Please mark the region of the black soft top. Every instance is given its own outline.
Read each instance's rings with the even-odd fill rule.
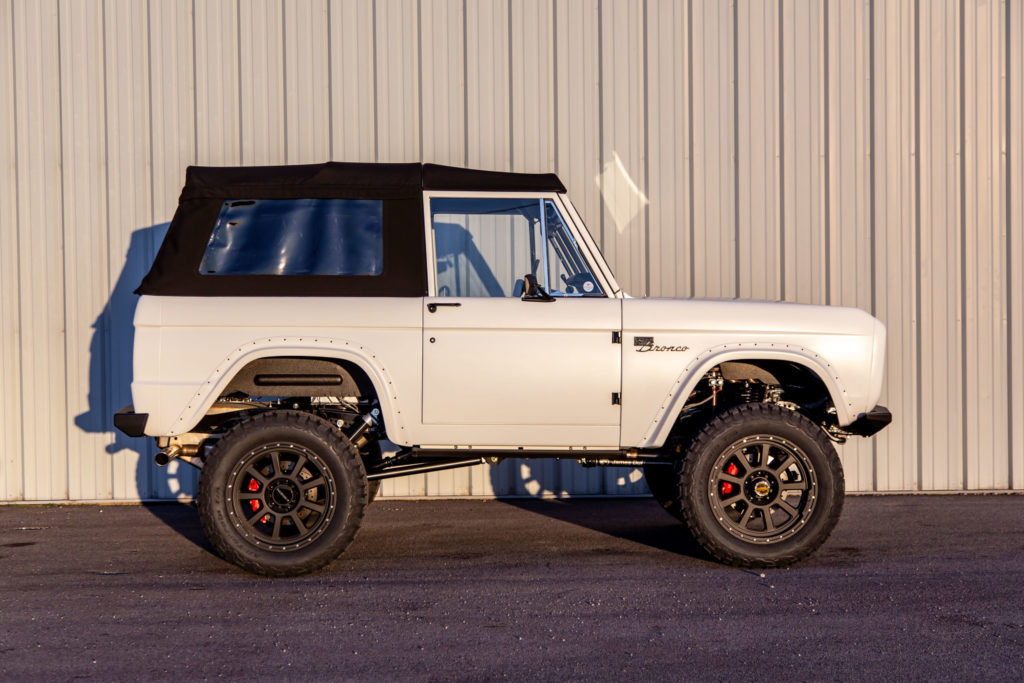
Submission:
[[[555,174],[527,174],[476,170],[425,163],[363,163],[329,162],[309,165],[233,167],[188,167],[179,205],[153,264],[135,293],[146,295],[214,296],[423,296],[427,293],[422,190],[555,192],[564,193],[566,188]],[[234,275],[203,276],[198,269],[223,203],[229,199],[383,199],[383,272],[378,276]]]
[[[234,167],[206,167],[192,166],[187,169],[182,199],[239,197],[266,198],[348,198],[371,195],[375,198],[384,198],[416,196],[424,190],[504,191],[533,191],[565,193],[566,189],[554,173],[534,174],[487,171],[423,163],[362,163],[328,162],[321,164],[282,166]]]

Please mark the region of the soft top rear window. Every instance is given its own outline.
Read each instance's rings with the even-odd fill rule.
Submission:
[[[383,271],[383,201],[371,199],[231,199],[223,202],[198,270],[203,275],[320,275],[379,276]]]

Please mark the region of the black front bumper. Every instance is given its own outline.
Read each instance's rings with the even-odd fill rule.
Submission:
[[[128,405],[117,412],[113,417],[115,427],[130,437],[141,437],[145,436],[145,429],[148,419],[148,413],[135,413],[132,405]]]
[[[862,413],[854,422],[844,428],[843,431],[860,436],[867,437],[874,435],[890,424],[892,420],[892,414],[885,406],[877,405],[873,409],[866,413]]]

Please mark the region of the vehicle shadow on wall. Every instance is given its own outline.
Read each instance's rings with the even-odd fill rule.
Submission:
[[[122,407],[131,403],[131,384],[133,376],[134,318],[138,297],[134,292],[149,269],[170,223],[161,223],[136,230],[131,234],[123,265],[109,298],[93,324],[90,348],[88,410],[74,417],[75,425],[85,432],[110,435],[113,441],[105,448],[112,458],[113,497],[117,499],[172,500],[193,497],[198,479],[192,466],[176,461],[166,468],[157,468],[153,462],[155,447],[152,439],[128,437],[113,427],[113,414]]]
[[[671,516],[652,498],[640,468],[600,467],[585,468],[574,462],[510,459],[490,468],[491,487],[501,503],[604,534],[683,556],[705,560],[709,558],[680,522]]]

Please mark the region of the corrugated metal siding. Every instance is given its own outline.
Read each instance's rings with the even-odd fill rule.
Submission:
[[[132,291],[149,265],[173,212],[186,165],[419,160],[505,170],[559,172],[626,289],[635,295],[737,297],[857,306],[878,315],[889,328],[888,371],[883,398],[897,421],[875,439],[841,448],[850,490],[1024,489],[1024,3],[1014,0],[798,0],[758,1],[452,0],[91,2],[2,0],[0,6],[0,390],[9,399],[0,419],[0,500],[169,498],[193,492],[196,476],[187,466],[162,471],[150,465],[152,446],[113,434],[109,415],[129,400]],[[388,495],[468,495],[644,492],[637,472],[585,470],[567,462],[507,462],[496,468],[453,471],[385,482]]]

